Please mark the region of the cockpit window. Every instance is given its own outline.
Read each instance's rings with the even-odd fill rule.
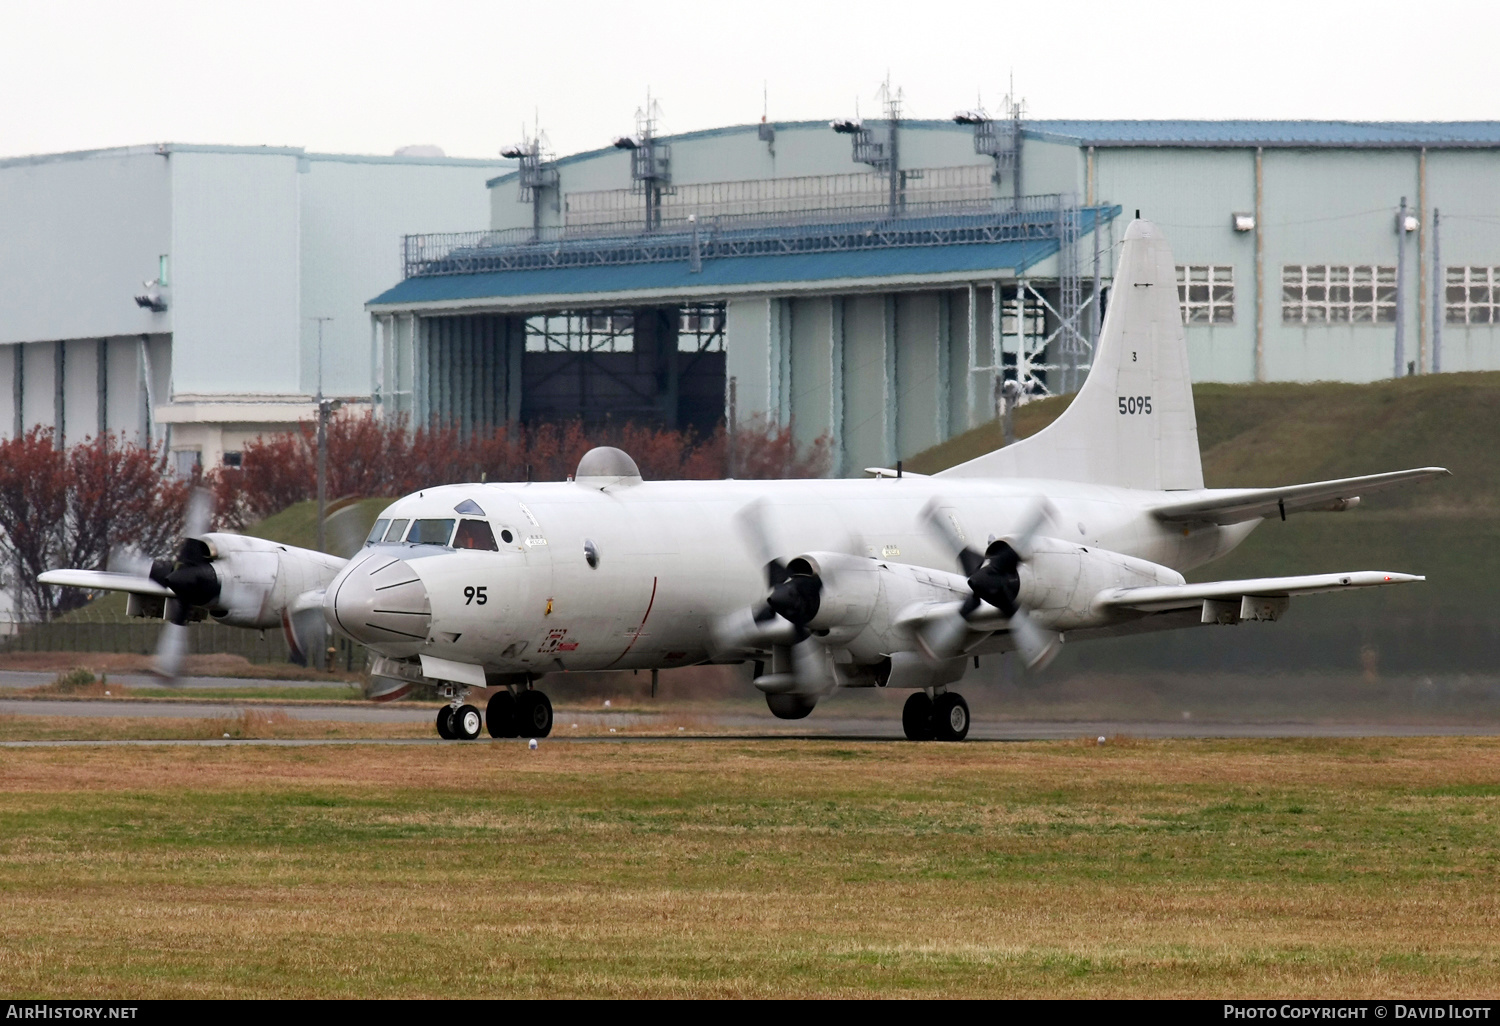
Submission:
[[[455,523],[454,519],[419,519],[413,521],[407,536],[407,542],[415,544],[440,545],[448,545]]]
[[[366,540],[366,544],[373,544],[382,541],[385,535],[388,526],[390,522],[389,519],[377,519],[370,532]]]
[[[403,540],[407,526],[409,522],[407,519],[396,519],[390,522],[390,527],[385,536],[385,542],[399,542]]]
[[[485,514],[482,508],[475,502],[471,499],[466,499],[454,507],[456,513],[484,516]]]
[[[498,551],[498,546],[492,529],[486,521],[465,519],[460,522],[453,541],[453,547],[457,549],[466,549]]]

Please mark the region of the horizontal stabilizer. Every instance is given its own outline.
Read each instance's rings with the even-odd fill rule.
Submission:
[[[1193,522],[1226,525],[1293,512],[1346,509],[1362,495],[1403,484],[1419,482],[1452,475],[1445,468],[1429,467],[1276,488],[1250,489],[1214,489],[1193,493],[1191,498],[1178,497],[1175,501],[1154,508],[1152,512],[1159,520],[1178,523]]]
[[[1382,571],[1355,572],[1241,580],[1165,586],[1153,586],[1104,590],[1094,598],[1095,609],[1127,609],[1145,612],[1154,612],[1190,608],[1206,601],[1220,602],[1260,597],[1284,597],[1423,581],[1426,577]]]
[[[39,575],[37,579],[42,584],[97,590],[110,590],[150,596],[171,597],[173,593],[167,588],[146,577],[114,572],[64,569],[47,571]]]

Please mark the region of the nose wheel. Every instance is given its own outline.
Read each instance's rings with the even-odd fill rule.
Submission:
[[[456,739],[465,740],[472,740],[478,737],[482,727],[482,723],[479,711],[472,705],[464,704],[452,712],[450,719],[450,730]]]
[[[507,690],[500,690],[489,699],[483,718],[476,707],[461,701],[461,696],[455,695],[451,701],[461,703],[442,706],[437,712],[436,726],[439,736],[446,740],[474,740],[485,730],[494,738],[543,738],[549,736],[553,725],[553,712],[549,698],[540,691],[528,689],[515,694]]]

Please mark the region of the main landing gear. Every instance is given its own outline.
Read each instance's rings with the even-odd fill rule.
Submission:
[[[910,740],[962,741],[967,735],[970,725],[970,714],[966,701],[957,692],[943,691],[933,696],[924,691],[918,691],[909,697],[903,709],[902,719],[905,736]]]
[[[529,688],[513,694],[510,690],[499,690],[489,699],[483,718],[477,708],[466,701],[468,692],[467,688],[447,694],[451,702],[438,710],[436,720],[437,733],[445,740],[474,740],[485,728],[493,738],[543,738],[549,736],[553,723],[553,714],[550,701],[544,693]]]

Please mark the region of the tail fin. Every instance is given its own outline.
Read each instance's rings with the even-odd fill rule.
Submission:
[[[1188,360],[1177,290],[1176,270],[1169,246],[1157,227],[1137,218],[1127,229],[1107,314],[1088,377],[1069,407],[1055,422],[1034,436],[941,472],[939,476],[1048,478],[1153,490],[1202,488],[1203,481]]]

